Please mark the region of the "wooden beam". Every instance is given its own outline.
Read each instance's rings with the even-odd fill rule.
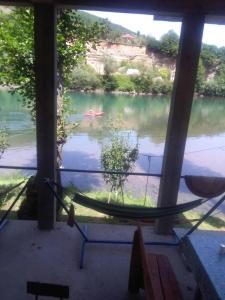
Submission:
[[[37,141],[37,156],[38,178],[38,199],[39,203],[38,208],[38,213],[39,217],[38,222],[40,229],[52,229],[54,226],[56,215],[55,201],[54,197],[42,180],[46,178],[56,179],[56,10],[53,4],[34,4],[34,37],[36,84],[36,119]]]
[[[204,17],[196,14],[191,14],[183,18],[181,33],[178,58],[177,61],[176,72],[171,103],[164,154],[162,170],[162,177],[160,183],[158,203],[158,206],[162,207],[175,205],[177,201],[177,197],[178,193],[184,153],[187,134],[193,98],[199,58],[201,48],[201,44],[204,25]],[[158,233],[170,233],[172,226],[172,218],[168,217],[158,221],[156,227]]]
[[[68,6],[80,9],[84,9],[108,11],[118,11],[123,12],[152,14],[159,13],[175,13],[180,15],[181,17],[188,13],[193,12],[200,12],[206,15],[218,15],[220,16],[225,14],[225,9],[224,0],[160,0],[131,0],[133,1],[123,0],[124,1],[118,0],[108,1],[98,0],[92,1],[94,0],[0,0],[0,5],[34,5],[34,3],[38,3],[47,4],[51,3],[57,5],[68,7]]]

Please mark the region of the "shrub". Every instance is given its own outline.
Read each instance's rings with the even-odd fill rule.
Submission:
[[[94,90],[100,87],[101,83],[98,75],[92,67],[88,65],[82,65],[74,69],[69,80],[69,88],[75,89],[78,90]]]
[[[115,75],[115,78],[117,82],[118,87],[116,88],[120,91],[126,92],[130,92],[135,90],[135,86],[133,81],[132,83],[131,77],[127,75]]]
[[[141,93],[148,93],[152,92],[152,77],[148,74],[142,74],[138,76],[132,76],[131,79],[134,84],[135,90],[136,92]]]
[[[225,96],[225,86],[224,86],[220,84],[215,81],[208,81],[210,82],[206,82],[204,85],[203,84],[199,90],[200,93],[206,96]]]
[[[120,134],[118,124],[118,120],[108,121],[108,132],[110,133],[110,137],[103,145],[101,155],[101,162],[102,168],[106,171],[121,171],[125,173],[131,171],[132,168],[138,156],[138,145],[132,147],[129,142],[129,136],[125,136]],[[123,196],[123,192],[124,184],[128,176],[129,175],[123,174],[110,174],[104,173],[103,177],[106,183],[110,185],[110,189],[109,200],[110,201],[111,192],[114,192],[116,196],[116,201],[120,191],[124,202]]]
[[[107,76],[111,75],[113,73],[117,70],[118,66],[117,63],[114,58],[109,56],[105,56],[103,59],[104,69],[104,74]]]
[[[158,70],[159,75],[161,76],[163,80],[165,80],[169,81],[170,79],[171,74],[169,68],[165,67],[161,68]]]
[[[102,83],[103,87],[106,92],[110,92],[116,90],[118,86],[117,82],[114,76],[110,75],[103,75],[102,78]]]
[[[152,88],[152,93],[155,94],[160,94],[167,95],[171,93],[172,91],[172,82],[168,81],[165,81],[157,80],[153,83]]]

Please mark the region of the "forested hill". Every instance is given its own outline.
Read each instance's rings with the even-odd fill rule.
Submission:
[[[117,34],[133,34],[135,35],[136,33],[120,25],[116,24],[115,24],[111,22],[107,19],[102,18],[83,11],[78,11],[78,13],[82,18],[88,24],[96,22],[100,22],[108,25],[109,29],[113,32]]]

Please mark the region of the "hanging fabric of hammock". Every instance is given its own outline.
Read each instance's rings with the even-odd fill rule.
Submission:
[[[193,209],[204,203],[212,198],[220,195],[225,192],[225,179],[217,177],[191,176],[185,176],[184,179],[187,186],[192,193],[203,198],[172,206],[164,207],[142,207],[134,206],[122,205],[107,203],[107,200],[103,201],[96,200],[89,197],[79,192],[75,192],[72,201],[78,204],[105,214],[115,217],[127,219],[142,220],[155,219],[172,215],[177,215],[182,213]],[[57,184],[51,181],[47,182],[57,185]]]
[[[90,198],[83,194],[76,192],[72,201],[78,204],[105,214],[115,217],[126,219],[134,219],[139,220],[143,219],[145,220],[150,219],[154,219],[172,215],[176,215],[192,209],[202,204],[208,200],[202,199],[198,199],[187,203],[181,204],[175,206],[163,207],[141,207],[135,206],[121,205],[113,204],[97,200]]]

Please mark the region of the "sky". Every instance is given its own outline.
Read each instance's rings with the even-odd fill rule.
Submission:
[[[97,16],[104,18],[106,18],[113,23],[121,25],[135,32],[140,31],[141,34],[147,35],[151,35],[158,39],[164,34],[168,32],[171,28],[178,34],[180,34],[181,23],[175,22],[170,22],[154,21],[153,16],[149,15],[136,14],[120,13],[104,12],[90,11],[86,11]],[[216,45],[217,47],[225,46],[225,25],[216,25],[206,24],[204,27],[203,39],[203,43]]]

